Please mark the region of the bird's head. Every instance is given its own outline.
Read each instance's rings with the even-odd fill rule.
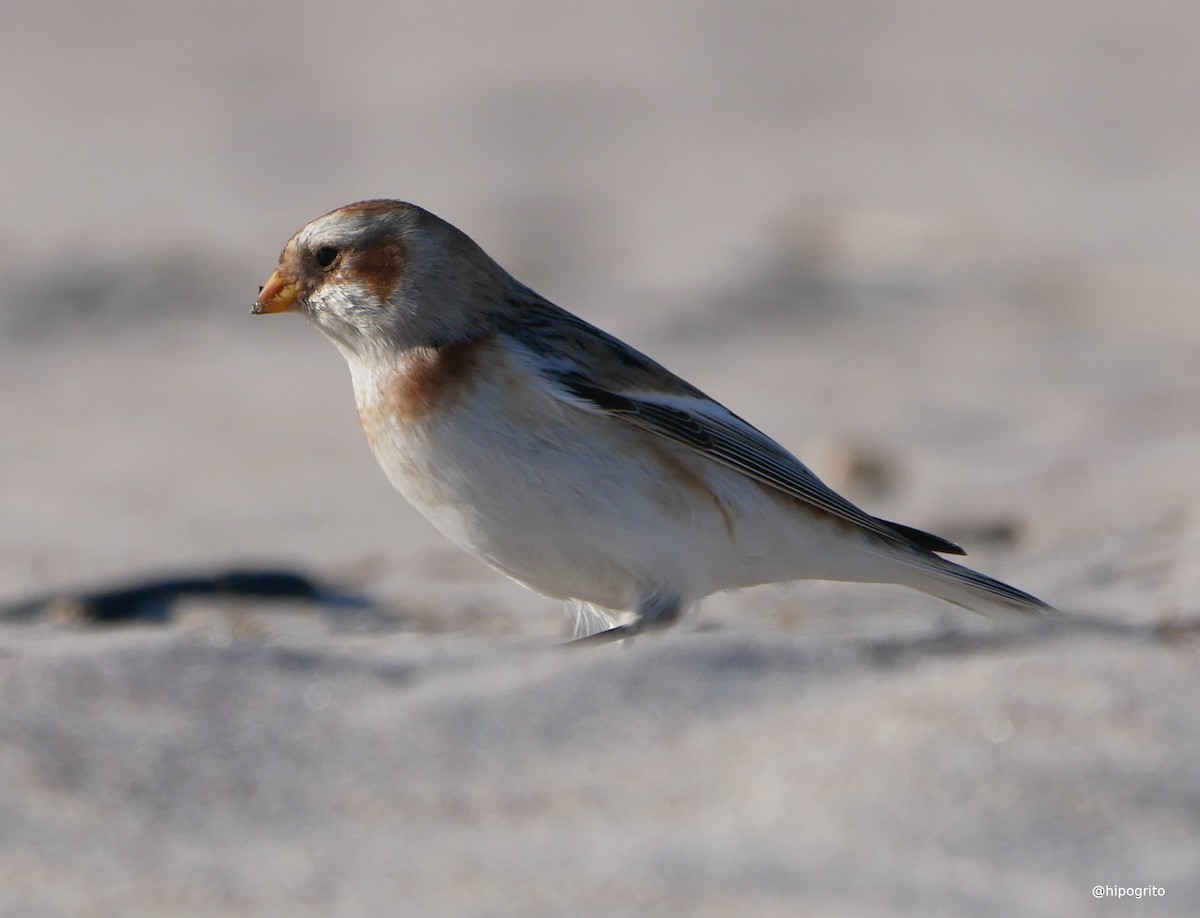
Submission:
[[[281,254],[279,264],[262,289],[250,312],[256,314],[300,311],[349,357],[380,356],[414,346],[439,346],[470,339],[486,329],[490,311],[508,297],[517,283],[460,230],[417,206],[394,200],[370,200],[342,207],[310,222],[292,237]]]

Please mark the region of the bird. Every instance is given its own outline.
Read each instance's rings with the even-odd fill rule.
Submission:
[[[292,236],[250,310],[254,314],[300,313],[335,345],[349,365],[358,419],[376,459],[393,486],[451,542],[537,593],[567,601],[575,613],[575,638],[614,641],[673,624],[690,608],[713,593],[778,582],[820,580],[895,584],[914,589],[984,615],[1037,617],[1055,612],[1052,606],[1027,593],[941,556],[966,554],[960,546],[937,535],[870,515],[834,491],[788,450],[696,387],[629,345],[547,300],[511,275],[463,232],[425,209],[403,201],[379,199],[355,202],[314,219]]]

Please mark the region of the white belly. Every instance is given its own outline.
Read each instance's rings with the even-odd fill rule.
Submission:
[[[685,604],[719,590],[821,574],[836,536],[750,480],[616,419],[569,405],[537,388],[521,372],[483,374],[468,396],[414,421],[388,413],[365,428],[377,459],[394,486],[450,540],[526,586],[551,596],[588,602],[610,609],[631,609],[652,594],[669,594]],[[361,416],[372,415],[377,379],[360,367],[353,373]]]

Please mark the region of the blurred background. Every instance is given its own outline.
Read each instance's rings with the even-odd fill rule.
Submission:
[[[638,344],[768,430],[834,477],[848,439],[866,438],[904,467],[896,510],[934,498],[925,526],[955,515],[957,476],[918,498],[927,462],[960,465],[973,438],[962,486],[999,493],[965,498],[1006,510],[1029,498],[1022,465],[1074,479],[1113,451],[1196,434],[1197,237],[1200,232],[1200,100],[1194,51],[1200,19],[1180,4],[1014,3],[593,4],[450,3],[406,5],[134,4],[14,7],[4,41],[2,324],[5,374],[0,595],[19,596],[74,579],[251,554],[262,558],[412,556],[396,529],[430,532],[393,497],[359,442],[339,357],[298,321],[249,320],[244,311],[291,233],[313,217],[357,198],[402,197],[461,226],[516,275],[552,299]],[[1071,515],[1109,497],[1072,493]]]
[[[662,784],[707,820],[701,828],[638,797],[612,803],[653,839],[626,848],[621,824],[587,822],[564,771],[630,764],[566,742],[580,723],[626,750],[701,712],[681,699],[630,727],[582,712],[636,675],[639,651],[593,668],[546,713],[530,680],[565,678],[559,657],[529,665],[504,655],[517,643],[566,635],[559,605],[515,587],[444,542],[389,489],[357,431],[347,373],[336,351],[296,317],[249,318],[246,311],[290,235],[311,218],[358,198],[403,197],[458,225],[527,285],[651,354],[787,445],[865,509],[964,541],[976,565],[1062,606],[1140,624],[1187,621],[1200,604],[1200,93],[1200,8],[1171,1],[610,3],[113,3],[12,4],[0,40],[0,596],[10,758],[0,867],[12,906],[38,913],[358,914],[407,887],[424,913],[483,913],[497,877],[488,866],[515,806],[531,807],[525,860],[501,884],[513,914],[611,914],[599,892],[623,875],[641,912],[722,914],[722,901],[782,915],[798,902],[853,912],[839,891],[859,835],[934,830],[918,872],[894,850],[861,867],[890,889],[858,915],[971,904],[976,914],[1012,913],[989,880],[1019,868],[1014,851],[1035,849],[1056,874],[1020,910],[1094,914],[1089,888],[1140,857],[1195,893],[1196,778],[1159,739],[1198,749],[1196,715],[1154,706],[1194,658],[1079,653],[1075,700],[1024,714],[1053,734],[1085,710],[1113,716],[1095,787],[1134,772],[1162,779],[1152,818],[1129,801],[1056,810],[1024,764],[987,758],[1014,730],[1007,674],[969,669],[947,694],[964,700],[978,781],[1010,774],[1005,842],[978,839],[938,808],[895,811],[886,827],[858,809],[843,759],[805,761],[816,785],[846,789],[796,852],[776,837],[815,804],[796,794],[796,749],[754,745],[793,700],[790,663],[750,654],[740,675],[764,733],[730,735],[707,721],[679,747],[710,757],[725,785]],[[802,584],[713,598],[698,616],[715,641],[857,640],[974,623],[930,600],[880,588]],[[185,574],[219,578],[232,569],[291,571],[320,583],[274,604],[202,596],[139,609],[158,626],[97,631],[87,627],[89,591]],[[439,680],[466,671],[466,694],[431,710],[394,696],[399,671]],[[573,897],[523,871],[558,865],[564,836],[592,860]],[[879,726],[869,749],[941,773],[942,753]],[[659,662],[703,699],[729,671]],[[416,879],[402,825],[422,825],[438,861]],[[804,708],[815,724],[881,716],[870,692],[841,714]],[[888,723],[947,724],[922,706],[894,703]],[[498,694],[515,707],[499,734],[479,726]],[[1038,767],[1078,776],[1062,752],[1034,746]],[[667,759],[633,768],[655,788],[679,770]],[[496,774],[472,757],[483,735],[501,744]],[[387,796],[405,774],[441,802]],[[1093,849],[1081,841],[1120,823],[1129,842]],[[876,802],[912,798],[903,767]],[[1126,673],[1131,695],[1109,699],[1101,674]],[[740,844],[776,865],[764,874],[730,854]],[[481,797],[446,804],[447,789],[470,777]],[[687,892],[724,857],[707,899]],[[96,845],[115,817],[123,828],[107,853]],[[329,700],[374,699],[352,717]],[[132,872],[145,859],[179,884]],[[291,668],[262,651],[313,655]],[[336,780],[324,755],[337,721]],[[840,754],[859,762],[865,749],[850,735]],[[1049,807],[1062,821],[1056,835],[1037,822]],[[234,859],[214,843],[245,835]],[[370,822],[382,796],[396,819]],[[61,864],[77,878],[60,886],[48,879]],[[343,791],[313,791],[314,772]],[[195,692],[172,681],[195,670]]]

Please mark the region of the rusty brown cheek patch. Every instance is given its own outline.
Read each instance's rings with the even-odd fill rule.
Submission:
[[[390,237],[383,237],[369,245],[364,245],[355,253],[347,269],[352,276],[382,301],[387,301],[396,290],[404,273],[405,255],[403,244],[397,239]]]
[[[391,372],[383,386],[372,399],[361,401],[358,407],[359,420],[370,443],[375,443],[385,427],[391,423],[413,423],[424,419],[435,411],[449,408],[468,392],[479,370],[489,339],[479,339],[435,349],[427,348],[415,349],[407,356],[406,365]]]

